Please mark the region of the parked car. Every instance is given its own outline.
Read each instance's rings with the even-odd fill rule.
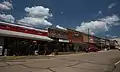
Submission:
[[[96,47],[90,47],[86,49],[86,52],[96,52],[100,50]]]

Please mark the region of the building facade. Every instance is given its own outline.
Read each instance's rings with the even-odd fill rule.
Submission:
[[[22,26],[15,24],[8,23],[4,22],[0,22],[0,54],[3,55],[6,53],[8,55],[24,55],[33,54],[33,50],[34,51],[38,49],[38,44],[40,48],[41,45],[43,45],[43,43],[46,44],[44,43],[52,40],[52,39],[48,37],[48,32],[44,30],[37,29],[29,27]]]
[[[55,42],[59,44],[58,51],[63,51],[61,52],[65,51],[63,52],[68,51],[69,51],[68,47],[69,43],[68,34],[67,35],[68,31],[66,30],[60,29],[55,27],[52,27],[48,28],[48,36],[54,40],[52,41],[57,41]]]
[[[82,33],[74,30],[68,29],[68,38],[71,43],[78,43],[79,44],[83,42],[83,38]]]
[[[77,52],[81,50],[82,50],[83,46],[83,37],[82,33],[71,29],[68,29],[68,37],[70,44],[71,44],[69,48],[70,48],[71,51],[77,51]]]
[[[63,42],[61,41],[65,42],[63,41],[68,42],[68,39],[67,30],[63,30],[55,27],[51,27],[49,28],[48,29],[48,37],[49,37],[55,40],[56,38],[58,41],[58,42],[60,41]]]
[[[33,55],[33,51],[37,50],[41,52],[40,53],[40,54],[44,54],[41,51],[44,51],[45,45],[52,41],[55,41],[59,43],[60,45],[60,50],[58,51],[78,51],[83,49],[88,48],[91,46],[99,47],[103,48],[105,45],[109,45],[110,41],[108,39],[104,39],[91,35],[76,31],[76,30],[69,29],[65,30],[59,29],[55,27],[51,27],[47,29],[49,30],[42,30],[29,27],[19,25],[15,24],[8,23],[4,22],[0,22],[0,55],[6,55],[4,54],[11,55],[29,55],[29,54]],[[118,41],[119,43],[119,40]]]

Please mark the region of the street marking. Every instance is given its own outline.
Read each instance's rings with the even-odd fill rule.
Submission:
[[[119,61],[114,64],[116,65],[120,63],[120,61]]]

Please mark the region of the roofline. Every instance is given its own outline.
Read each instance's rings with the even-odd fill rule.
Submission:
[[[94,35],[92,35],[85,33],[78,31],[77,31],[73,29],[67,28],[67,30],[70,30],[81,33],[85,35],[93,36],[100,39],[106,39],[104,38],[98,37]],[[108,38],[107,40],[109,40]]]
[[[60,31],[67,32],[67,30],[60,29],[56,27],[49,27],[48,30],[50,29],[54,29]]]
[[[43,30],[34,28],[21,25],[19,25],[12,23],[4,22],[0,21],[0,23],[13,26],[20,27],[28,29],[36,30],[37,31],[48,32],[47,30]]]

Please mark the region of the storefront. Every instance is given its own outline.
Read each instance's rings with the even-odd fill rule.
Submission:
[[[101,38],[97,37],[93,35],[91,35],[83,34],[83,42],[86,43],[85,48],[94,47],[101,49]]]
[[[49,28],[48,31],[48,36],[54,40],[55,41],[59,43],[60,44],[59,51],[63,51],[61,52],[65,51],[63,52],[68,51],[69,51],[68,48],[69,42],[67,32],[67,30],[64,30],[60,29],[53,27],[55,28]]]
[[[0,22],[0,48],[1,46],[0,51],[2,50],[2,55],[29,55],[31,54],[32,56],[35,50],[40,50],[41,52],[42,48],[45,49],[44,48],[44,47],[41,46],[46,44],[47,44],[48,41],[52,41],[52,39],[48,37],[48,32],[43,30],[31,28],[29,27],[21,26],[13,24],[6,23],[2,22]],[[43,47],[41,48],[39,47]]]
[[[101,46],[101,38],[94,36],[92,37],[94,37],[93,42],[95,47],[99,49],[103,48]]]
[[[82,33],[71,29],[68,29],[68,38],[70,42],[71,43],[69,47],[70,49],[70,51],[80,51],[82,48],[83,42],[83,38]]]
[[[91,47],[101,48],[101,42],[100,38],[93,35],[90,35],[83,33],[83,41],[84,47],[85,49]]]

